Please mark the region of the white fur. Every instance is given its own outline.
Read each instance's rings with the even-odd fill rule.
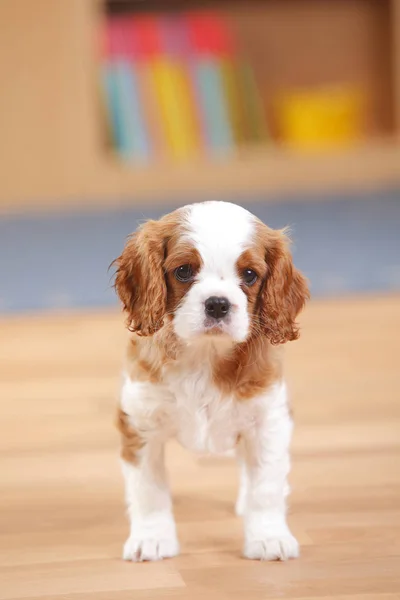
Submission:
[[[188,350],[185,362],[179,365],[179,370],[162,385],[136,383],[127,378],[122,391],[122,408],[130,417],[130,422],[147,441],[138,467],[124,462],[124,471],[128,509],[131,522],[131,534],[124,548],[124,558],[132,560],[153,560],[178,554],[178,547],[163,459],[163,448],[167,439],[175,437],[187,448],[198,452],[225,453],[235,448],[239,434],[241,436],[240,457],[243,464],[243,476],[236,510],[244,516],[245,530],[244,555],[249,558],[272,560],[292,558],[298,555],[298,544],[287,527],[285,498],[288,493],[287,477],[290,465],[289,446],[292,426],[287,406],[286,387],[282,381],[260,397],[240,403],[232,396],[223,396],[211,383],[210,365],[204,362],[204,356],[192,348]]]
[[[207,202],[186,207],[185,224],[187,228],[186,236],[198,251],[202,259],[202,267],[195,281],[174,317],[174,326],[176,334],[181,338],[187,340],[205,332],[204,302],[211,296],[219,296],[226,297],[232,305],[231,314],[221,325],[223,332],[232,340],[240,342],[245,340],[249,331],[249,319],[247,311],[247,298],[240,286],[240,280],[235,268],[236,261],[245,249],[249,247],[254,231],[254,216],[246,210],[234,204],[217,202]]]
[[[133,561],[156,560],[172,557],[179,553],[179,547],[173,515],[169,490],[166,480],[163,459],[163,446],[160,440],[153,439],[151,443],[147,446],[139,468],[122,460],[126,491],[126,499],[131,529],[130,535],[124,546],[123,559]]]
[[[292,430],[292,423],[288,410],[286,385],[282,382],[275,385],[261,400],[261,414],[253,431],[246,430],[243,435],[243,441],[241,451],[244,473],[237,508],[244,515],[245,529],[245,539],[244,554],[247,558],[271,560],[293,558],[298,556],[299,548],[286,523],[286,498],[289,492],[287,478],[290,468],[289,448]]]
[[[264,559],[287,559],[298,555],[298,544],[287,527],[285,498],[288,493],[289,449],[292,425],[288,410],[285,382],[277,382],[261,396],[242,402],[233,395],[224,395],[213,383],[212,366],[216,356],[230,351],[235,342],[245,339],[249,326],[246,298],[234,267],[239,256],[250,243],[254,225],[252,215],[240,207],[224,203],[204,203],[187,209],[187,234],[200,253],[203,263],[202,269],[174,318],[175,331],[187,347],[176,366],[163,371],[161,384],[132,381],[125,375],[120,405],[132,424],[145,441],[137,466],[125,462],[123,468],[126,486],[126,497],[132,532],[124,547],[124,558],[131,560],[155,560],[176,555],[179,550],[163,458],[165,441],[175,436],[183,446],[197,452],[224,453],[234,450],[240,437],[239,455],[242,466],[242,481],[236,511],[244,517],[245,535],[244,555],[249,558]],[[221,336],[204,336],[204,301],[211,295],[225,295],[233,305],[233,313]]]

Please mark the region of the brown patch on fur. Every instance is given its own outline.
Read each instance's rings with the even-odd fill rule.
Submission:
[[[174,333],[172,321],[164,325],[162,329],[151,337],[142,337],[133,333],[129,341],[126,355],[125,368],[130,378],[135,381],[149,381],[153,383],[159,383],[162,378],[162,368],[172,364],[176,359],[182,345]]]
[[[239,277],[246,268],[254,269],[259,279],[251,286],[242,285],[242,289],[246,293],[248,301],[248,310],[251,324],[249,338],[243,343],[238,345],[229,356],[218,360],[214,368],[214,382],[221,389],[243,400],[251,398],[263,392],[282,376],[282,349],[274,346],[299,337],[299,328],[295,320],[309,295],[306,280],[293,265],[285,232],[273,230],[257,221],[254,245],[243,252],[237,262],[236,267]]]
[[[164,263],[168,242],[175,246],[183,229],[183,214],[181,209],[163,217],[158,221],[149,221],[144,224],[129,239],[120,257],[113,262],[117,267],[115,282],[115,287],[127,314],[127,325],[129,330],[143,336],[152,335],[163,326],[167,305],[167,285],[164,273]]]
[[[231,354],[217,360],[214,369],[214,382],[218,388],[229,394],[233,394],[240,400],[250,399],[262,393],[276,381],[282,377],[282,349],[273,347],[264,336],[250,336],[249,340],[235,347]]]
[[[173,272],[177,267],[188,264],[192,266],[194,273],[198,272],[202,264],[202,260],[198,251],[195,247],[188,242],[181,241],[177,243],[173,240],[169,240],[167,244],[167,253],[164,264],[164,268],[166,272]]]
[[[166,309],[168,318],[173,319],[175,313],[180,303],[192,285],[193,281],[181,282],[176,279],[174,272],[179,266],[187,265],[191,265],[194,277],[201,268],[202,261],[199,252],[193,246],[186,242],[180,242],[176,245],[170,241],[167,245],[167,255],[164,263],[164,267],[167,287],[167,304]]]
[[[126,357],[126,370],[131,380],[138,381],[149,381],[153,383],[158,383],[161,377],[159,361],[150,360],[150,359],[143,350],[143,344],[141,344],[141,338],[136,337],[136,338],[130,339],[128,345]]]
[[[121,452],[121,457],[126,461],[136,465],[139,460],[139,455],[141,450],[144,446],[145,442],[135,429],[129,424],[129,416],[120,409],[118,409],[117,420],[117,427],[121,434],[122,445]]]
[[[251,319],[253,318],[257,310],[258,304],[258,300],[261,287],[267,275],[267,266],[265,260],[265,249],[258,246],[255,246],[244,251],[239,258],[236,265],[237,274],[240,278],[245,269],[252,269],[257,273],[258,277],[257,281],[252,286],[248,286],[243,282],[242,289],[247,296],[248,304],[248,312]],[[256,327],[256,323],[253,319],[252,323],[252,327]]]
[[[294,267],[289,247],[288,239],[283,231],[272,230],[259,221],[257,228],[255,246],[259,251],[264,253],[267,269],[266,276],[262,284],[258,301],[259,307],[259,314],[258,325],[268,338],[272,344],[276,345],[295,340],[299,337],[299,327],[295,320],[309,296],[308,284],[304,276]]]

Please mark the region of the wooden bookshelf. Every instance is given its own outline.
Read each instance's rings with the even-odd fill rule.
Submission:
[[[36,0],[30,4],[23,0],[3,0],[0,4],[0,21],[8,24],[1,41],[6,51],[0,53],[0,77],[5,84],[0,99],[0,212],[14,211],[124,205],[152,198],[156,202],[179,202],[212,196],[235,195],[241,198],[260,195],[296,195],[311,192],[317,201],[325,193],[341,190],[354,190],[400,184],[400,0],[294,0],[259,0],[248,4],[247,19],[254,19],[262,9],[276,26],[263,35],[266,44],[274,44],[279,52],[281,69],[271,69],[271,82],[279,82],[281,78],[295,76],[299,44],[303,48],[297,65],[307,65],[312,48],[304,44],[310,36],[308,29],[301,37],[295,26],[299,11],[307,7],[306,15],[312,15],[323,24],[324,14],[313,12],[315,5],[331,7],[327,19],[346,34],[336,52],[349,57],[347,64],[349,78],[352,69],[362,73],[372,90],[373,108],[365,140],[356,146],[343,150],[312,154],[294,152],[274,144],[263,147],[249,147],[220,160],[205,157],[182,165],[165,160],[142,168],[127,165],[105,150],[97,116],[95,87],[97,75],[97,61],[93,42],[101,3],[97,0]],[[327,72],[334,73],[338,62],[325,63],[321,56],[322,64],[315,63],[308,76],[313,79]],[[255,61],[261,50],[258,46],[254,48]],[[289,29],[282,29],[284,23],[291,25]]]

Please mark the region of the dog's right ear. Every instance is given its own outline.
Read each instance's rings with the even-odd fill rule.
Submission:
[[[127,314],[127,326],[129,330],[143,336],[152,335],[162,327],[166,308],[167,289],[163,270],[164,254],[164,241],[159,221],[148,221],[142,226],[129,239],[120,257],[115,260],[113,264],[117,267],[115,278],[115,288],[122,302],[124,310]]]

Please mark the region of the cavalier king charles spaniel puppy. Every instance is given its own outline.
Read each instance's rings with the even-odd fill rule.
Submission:
[[[175,438],[185,447],[198,452],[221,453],[236,450],[242,475],[236,511],[244,520],[244,556],[251,559],[280,560],[298,557],[299,547],[286,522],[286,501],[289,491],[287,479],[290,467],[289,445],[293,428],[282,369],[282,344],[300,337],[296,318],[308,297],[307,281],[293,265],[285,233],[268,227],[242,207],[227,202],[205,202],[182,207],[157,221],[148,221],[131,236],[116,263],[115,286],[126,314],[129,337],[118,418],[118,425],[122,438],[122,460],[131,533],[124,546],[123,558],[135,561],[157,560],[178,555],[179,547],[164,462],[164,446],[168,439]]]

